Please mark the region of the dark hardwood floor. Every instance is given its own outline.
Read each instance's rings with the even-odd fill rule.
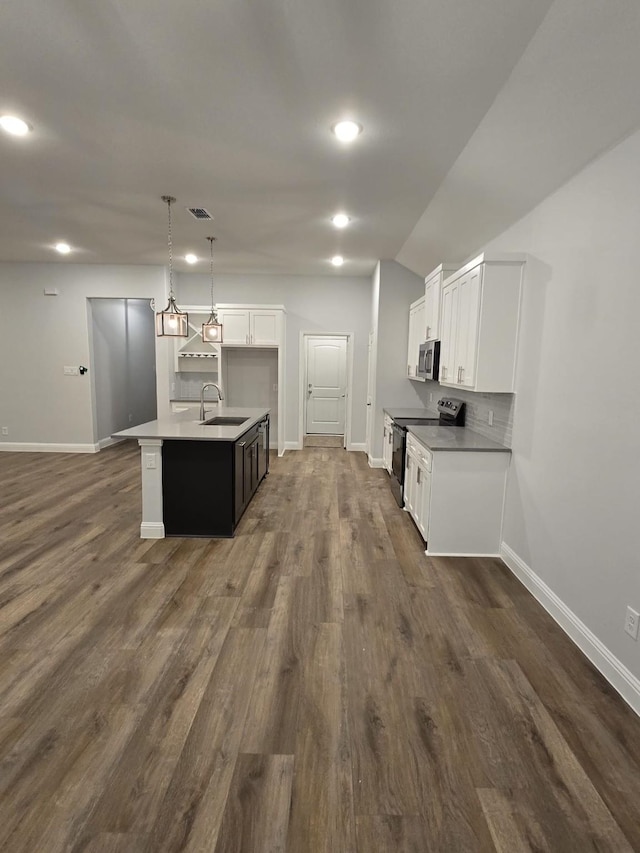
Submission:
[[[90,456],[0,453],[0,850],[10,853],[162,853],[166,851],[286,851],[292,853],[519,851],[640,851],[640,721],[498,560],[427,559],[412,521],[395,506],[384,472],[367,468],[364,455],[313,447],[275,460],[233,540],[139,540],[140,504],[138,449],[133,443]]]

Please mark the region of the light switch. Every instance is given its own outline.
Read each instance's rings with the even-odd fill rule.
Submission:
[[[79,375],[79,368],[75,366],[64,366],[63,370],[65,375],[71,376],[75,375]]]
[[[157,465],[156,464],[156,458],[155,454],[151,453],[147,453],[145,456],[145,463],[146,469],[153,470],[151,469],[156,469]]]

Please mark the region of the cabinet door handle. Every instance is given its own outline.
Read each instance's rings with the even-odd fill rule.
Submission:
[[[442,378],[443,380],[446,379],[447,367],[443,365],[442,365],[441,369],[442,373]]]
[[[431,326],[427,325],[426,330],[426,335],[427,339],[429,338],[429,334]]]
[[[246,444],[246,442],[244,441],[239,443],[239,447],[244,447]]]
[[[417,475],[417,483],[420,484],[421,482],[421,470],[418,466]]]
[[[464,380],[464,367],[460,367],[460,382],[461,384]]]

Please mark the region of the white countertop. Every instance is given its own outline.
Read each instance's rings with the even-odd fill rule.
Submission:
[[[465,427],[412,425],[407,427],[408,432],[412,434],[420,443],[433,452],[441,451],[488,452],[512,453],[509,448]]]
[[[113,434],[113,438],[185,440],[224,441],[235,441],[270,412],[269,408],[247,408],[219,406],[214,403],[205,401],[205,420],[216,416],[233,417],[246,417],[245,421],[239,425],[203,425],[192,409],[176,413],[161,419],[148,422]]]

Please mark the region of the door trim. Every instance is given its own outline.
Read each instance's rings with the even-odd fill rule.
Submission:
[[[338,332],[334,333],[326,332],[301,331],[299,341],[299,394],[298,417],[298,448],[302,449],[304,445],[304,430],[307,358],[307,338],[341,338],[346,340],[347,348],[347,380],[345,418],[345,429],[343,445],[347,450],[360,449],[353,446],[351,440],[352,402],[353,367],[353,332]]]

